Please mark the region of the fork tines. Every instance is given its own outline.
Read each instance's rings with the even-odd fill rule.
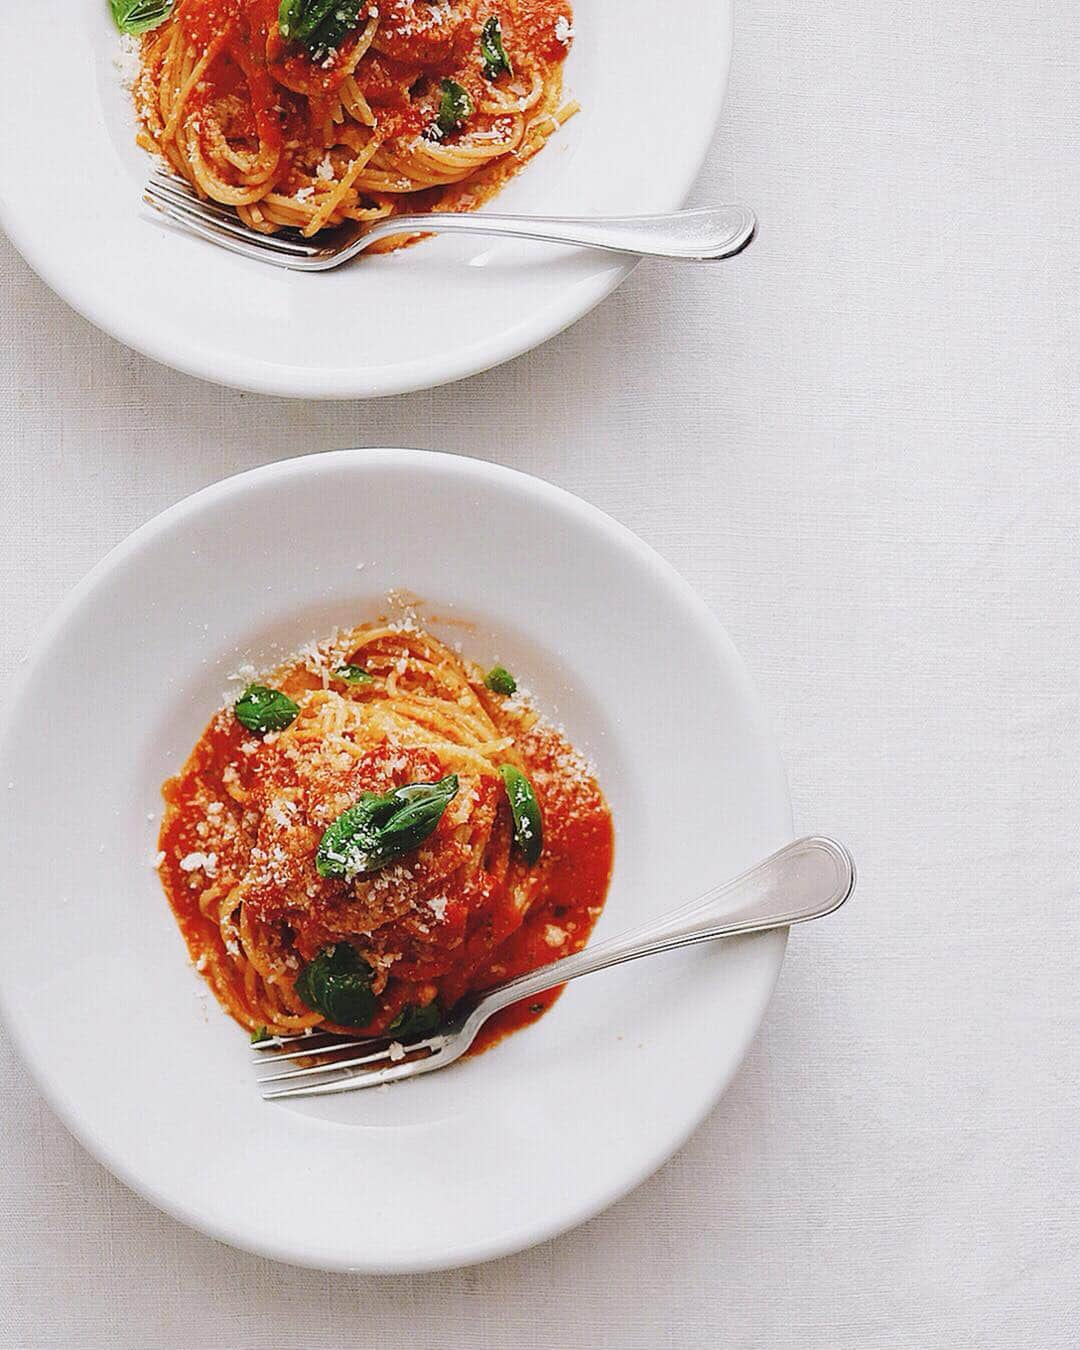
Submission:
[[[274,255],[279,262],[310,260],[322,252],[322,246],[293,231],[265,234],[247,227],[232,208],[201,198],[186,180],[167,170],[157,168],[152,171],[144,192],[144,200],[173,222],[215,243],[250,257],[267,258]]]
[[[259,1085],[288,1082],[289,1086],[273,1088],[262,1093],[264,1100],[286,1097],[305,1097],[378,1086],[426,1072],[426,1065],[446,1043],[446,1037],[438,1035],[405,1043],[385,1037],[351,1039],[324,1034],[276,1038],[254,1043],[252,1048],[260,1067],[266,1066],[275,1071],[258,1076]],[[283,1062],[290,1067],[278,1069]]]

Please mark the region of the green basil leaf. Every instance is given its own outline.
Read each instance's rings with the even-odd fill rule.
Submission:
[[[374,683],[373,677],[361,666],[352,664],[345,664],[332,671],[333,678],[351,685],[370,685]]]
[[[543,850],[543,826],[541,810],[533,787],[527,776],[514,766],[504,764],[500,769],[513,817],[515,844],[530,867],[537,862]]]
[[[295,25],[295,39],[310,46],[322,25],[333,17],[338,6],[337,0],[303,0],[299,20]],[[348,9],[348,4],[343,0],[342,9]]]
[[[161,25],[169,16],[174,6],[175,0],[109,0],[112,15],[117,28],[124,33],[134,35],[141,35]]]
[[[251,1033],[250,1042],[254,1045],[273,1039],[266,1025],[262,1025]]]
[[[279,34],[283,40],[293,40],[302,21],[305,4],[305,0],[281,0],[278,17]]]
[[[517,683],[515,678],[507,669],[500,665],[496,665],[489,672],[484,681],[485,687],[491,691],[508,696],[513,695],[517,689]]]
[[[367,862],[378,852],[379,837],[375,819],[377,810],[385,804],[386,798],[366,791],[358,801],[339,816],[323,834],[316,855],[316,869],[321,877],[350,879],[368,872]]]
[[[451,775],[435,783],[409,784],[382,796],[366,791],[355,804],[340,815],[325,832],[317,850],[316,867],[320,876],[350,881],[356,877],[370,875],[400,855],[416,848],[433,833],[459,787],[457,775]]]
[[[428,139],[440,140],[458,130],[473,111],[473,103],[467,91],[456,80],[444,79],[439,83],[442,93],[438,112],[435,120],[429,127],[425,133]]]
[[[346,38],[360,26],[364,0],[338,0],[337,4],[314,32],[313,44],[310,48],[314,60],[320,61],[338,50]]]
[[[490,80],[496,80],[501,73],[513,74],[512,66],[504,47],[499,16],[490,16],[483,25],[480,41],[481,52],[484,60],[484,74]]]
[[[314,60],[320,61],[338,49],[346,38],[359,27],[366,0],[281,0],[278,15],[279,33],[284,40],[297,42],[305,46]]]
[[[250,684],[233,708],[237,719],[249,730],[259,734],[286,729],[299,714],[299,706],[282,692],[262,685]]]
[[[361,1027],[370,1022],[376,1011],[377,1002],[371,987],[372,969],[349,943],[339,943],[324,949],[302,969],[294,985],[295,993],[307,1007],[322,1014],[327,1020],[342,1026]]]
[[[437,1030],[443,1020],[443,1015],[437,999],[422,1008],[410,1004],[405,1006],[391,1023],[388,1029],[390,1033],[406,1038],[426,1035]]]

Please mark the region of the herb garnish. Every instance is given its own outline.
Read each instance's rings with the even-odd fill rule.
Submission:
[[[496,665],[489,672],[485,678],[484,683],[488,690],[507,696],[513,695],[517,689],[517,683],[515,677],[504,666]]]
[[[373,677],[361,666],[347,663],[336,668],[332,673],[333,678],[352,685],[369,685],[374,683]]]
[[[252,1045],[258,1044],[273,1039],[265,1023],[251,1033],[250,1041]]]
[[[257,684],[250,684],[233,708],[237,718],[247,729],[258,734],[282,730],[288,727],[299,714],[299,706],[281,691]]]
[[[473,111],[473,104],[470,95],[459,83],[450,79],[443,79],[440,83],[442,94],[436,119],[428,128],[425,134],[428,139],[440,140],[461,128],[467,118]]]
[[[160,26],[169,16],[176,0],[109,0],[111,11],[117,28],[125,34],[140,35]]]
[[[490,16],[483,25],[480,41],[480,46],[484,61],[484,75],[490,80],[496,80],[501,73],[512,75],[512,66],[504,47],[499,16]]]
[[[502,776],[513,817],[514,841],[529,867],[537,862],[543,850],[543,830],[542,815],[536,795],[531,783],[524,773],[512,765],[501,765],[499,771]]]
[[[322,1014],[327,1020],[342,1026],[364,1026],[373,1018],[376,1008],[376,999],[371,987],[372,969],[349,943],[339,943],[324,949],[303,968],[293,987],[297,995],[307,1007]]]
[[[437,999],[432,1002],[423,1007],[407,1004],[389,1025],[388,1032],[404,1037],[420,1036],[436,1031],[444,1019]]]
[[[398,788],[383,796],[366,791],[355,804],[340,815],[325,832],[317,850],[316,867],[320,877],[347,879],[371,874],[399,855],[416,848],[434,832],[451,800],[457,795],[459,785],[457,775],[450,775],[436,783],[415,783]]]
[[[284,40],[296,42],[304,46],[315,61],[323,61],[340,47],[342,43],[359,25],[366,0],[281,0],[278,16],[279,33]]]

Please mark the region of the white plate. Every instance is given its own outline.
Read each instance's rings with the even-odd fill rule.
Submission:
[[[569,494],[522,474],[475,461],[418,451],[368,449],[292,460],[233,478],[188,498],[138,530],[79,585],[46,629],[10,702],[0,749],[0,917],[5,939],[0,1006],[15,1043],[51,1104],[84,1145],[130,1186],[179,1219],[232,1244],[295,1263],[342,1270],[413,1271],[462,1265],[521,1249],[592,1216],[660,1166],[702,1120],[732,1076],[763,1014],[783,959],[784,934],[770,934],[638,963],[577,982],[540,1023],[465,1064],[394,1088],[285,1105],[263,1103],[253,1084],[247,1038],[218,1008],[193,970],[153,869],[161,781],[181,764],[239,662],[267,666],[306,640],[375,615],[391,588],[409,588],[455,624],[432,624],[482,662],[504,660],[595,761],[615,816],[617,865],[597,937],[608,938],[740,871],[792,837],[785,775],[741,661],[710,611],[662,559],[617,523]]]
[[[501,241],[439,240],[319,277],[286,273],[238,258],[145,220],[139,197],[151,160],[135,147],[132,105],[112,66],[118,42],[106,0],[36,0],[8,7],[0,64],[0,223],[33,268],[75,309],[129,346],[189,374],[258,392],[299,397],[350,398],[394,394],[445,383],[489,368],[539,344],[580,318],[627,276],[631,264],[608,255]],[[552,214],[667,211],[681,205],[702,163],[719,114],[730,54],[731,0],[682,0],[674,22],[651,0],[577,0],[577,38],[567,65],[567,89],[584,108],[498,199],[499,209]]]

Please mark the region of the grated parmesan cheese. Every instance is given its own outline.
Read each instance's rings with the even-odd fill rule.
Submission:
[[[183,872],[191,873],[201,869],[208,878],[216,877],[217,872],[218,858],[215,852],[205,853],[197,851],[193,851],[180,860],[179,866]]]
[[[129,91],[133,90],[141,72],[141,56],[140,43],[134,35],[124,34],[120,36],[117,53],[113,56],[113,64],[122,87]]]

